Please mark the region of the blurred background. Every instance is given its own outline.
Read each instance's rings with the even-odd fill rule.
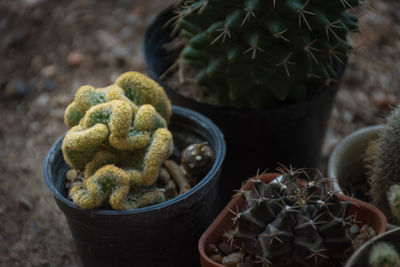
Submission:
[[[42,162],[52,143],[67,129],[63,122],[64,109],[73,99],[74,92],[82,85],[90,84],[96,87],[103,87],[112,83],[119,74],[132,70],[146,72],[142,54],[142,40],[147,26],[158,13],[175,0],[117,0],[0,0],[0,266],[81,266],[65,220],[44,184],[42,176]],[[361,32],[350,37],[355,48],[350,56],[348,68],[336,99],[325,142],[323,153],[325,160],[337,142],[346,135],[364,126],[381,123],[392,107],[400,103],[400,0],[376,0],[369,3],[374,11],[359,10]]]

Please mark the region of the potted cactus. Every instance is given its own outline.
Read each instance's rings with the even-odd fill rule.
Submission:
[[[202,266],[230,266],[234,254],[244,266],[257,263],[263,266],[335,266],[339,263],[343,263],[352,251],[354,242],[366,237],[360,237],[360,226],[367,225],[372,228],[378,233],[384,232],[386,225],[385,216],[375,207],[364,202],[342,195],[336,195],[332,189],[328,178],[323,178],[317,173],[298,171],[292,169],[283,174],[278,182],[273,181],[281,174],[269,174],[249,180],[245,185],[225,208],[201,237],[199,244]],[[217,256],[224,250],[222,245],[217,243],[224,239],[231,244],[232,250],[237,252],[223,258]],[[212,244],[218,244],[218,249],[212,249]]]
[[[358,31],[357,16],[350,14],[347,10],[360,4],[358,0],[343,1],[295,0],[274,1],[254,0],[231,1],[198,0],[194,1],[182,1],[176,6],[161,13],[147,31],[144,43],[145,57],[151,76],[163,84],[174,103],[193,108],[211,118],[222,130],[226,138],[229,151],[226,163],[234,169],[237,175],[226,175],[228,181],[233,181],[232,177],[248,177],[258,168],[274,168],[277,162],[298,166],[317,167],[327,122],[340,79],[346,64],[346,55],[351,47],[346,41],[347,32]],[[205,96],[197,101],[183,94],[190,89]],[[171,66],[179,66],[175,73],[179,74],[163,80],[171,70]],[[177,75],[187,81],[182,85],[176,84]],[[230,189],[238,187],[240,180],[230,185],[225,185]],[[269,147],[270,153],[264,154],[264,147]],[[238,171],[235,167],[239,164],[245,166]],[[179,47],[171,51],[170,47]],[[169,50],[164,49],[167,43]]]
[[[75,100],[66,108],[65,122],[71,129],[52,146],[44,164],[44,177],[46,183],[67,220],[80,256],[85,266],[185,266],[195,263],[196,254],[195,245],[201,233],[209,224],[218,210],[218,195],[214,189],[218,179],[225,152],[225,145],[222,134],[214,124],[202,115],[184,108],[172,107],[162,87],[148,77],[136,72],[129,72],[120,76],[115,83],[107,87],[96,89],[90,86],[82,86],[75,95]],[[186,172],[170,159],[179,159],[182,154],[181,163],[188,168]],[[180,193],[171,196],[168,192],[172,186]]]
[[[358,249],[351,257],[346,264],[345,267],[366,267],[364,266],[377,267],[387,266],[394,267],[400,267],[400,246],[399,242],[400,234],[400,228],[396,228],[375,237],[367,242]]]
[[[399,163],[398,148],[400,144],[400,129],[399,125],[400,119],[400,106],[397,106],[386,119],[386,124],[381,126],[375,126],[362,129],[346,138],[336,146],[329,160],[329,172],[334,177],[345,177],[338,179],[338,184],[344,192],[348,192],[358,198],[362,198],[372,203],[384,212],[390,223],[398,225],[400,221],[399,214],[400,184],[398,167]]]

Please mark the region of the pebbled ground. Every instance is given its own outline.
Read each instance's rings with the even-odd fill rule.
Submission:
[[[130,70],[146,71],[141,52],[141,44],[146,26],[158,12],[173,2],[158,0],[145,1],[135,0],[103,1],[97,0],[2,0],[0,4],[0,194],[0,266],[81,266],[65,220],[43,182],[41,166],[44,158],[51,145],[66,129],[63,123],[63,110],[72,100],[74,91],[82,84],[90,84],[100,87],[110,84],[120,73]],[[352,36],[352,41],[356,48],[350,57],[349,64],[330,119],[324,150],[325,158],[341,138],[359,128],[383,122],[383,118],[400,99],[400,2],[396,0],[371,2],[377,13],[361,13],[361,33]]]

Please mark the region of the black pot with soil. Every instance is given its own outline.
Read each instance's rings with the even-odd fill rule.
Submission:
[[[67,196],[65,173],[71,168],[65,162],[61,150],[62,136],[51,148],[45,160],[43,172],[46,184],[53,194],[57,204],[64,214],[71,230],[78,251],[84,265],[91,266],[198,266],[197,242],[200,236],[212,221],[219,210],[219,197],[216,188],[225,154],[225,144],[223,136],[219,129],[208,119],[196,112],[183,108],[174,106],[172,119],[169,127],[173,133],[175,146],[180,150],[192,143],[207,142],[215,152],[215,161],[209,173],[189,191],[165,202],[155,205],[132,210],[120,211],[95,209],[89,210],[79,209]]]
[[[220,193],[224,201],[228,201],[233,189],[238,188],[244,180],[254,175],[259,169],[260,173],[266,169],[273,170],[278,162],[287,166],[300,167],[318,167],[327,124],[339,84],[334,82],[329,87],[314,88],[310,90],[312,92],[305,101],[294,104],[287,104],[268,109],[250,109],[219,106],[202,103],[178,94],[175,90],[166,85],[160,77],[178,57],[179,51],[175,53],[166,52],[163,46],[170,41],[172,27],[163,27],[173,16],[172,8],[169,8],[160,13],[147,30],[144,42],[144,56],[150,75],[163,86],[171,101],[175,104],[193,109],[207,116],[221,128],[227,143],[227,155],[220,184]],[[343,74],[345,64],[339,66],[339,73]]]

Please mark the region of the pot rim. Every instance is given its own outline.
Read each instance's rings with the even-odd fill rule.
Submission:
[[[173,12],[173,5],[170,5],[158,13],[149,24],[146,30],[145,35],[142,42],[142,52],[147,69],[150,76],[153,79],[163,87],[167,89],[172,93],[178,97],[184,99],[192,105],[197,105],[201,104],[208,108],[218,109],[219,111],[244,112],[254,111],[257,112],[277,112],[283,109],[291,109],[294,111],[300,107],[301,109],[308,102],[315,98],[316,95],[321,95],[324,89],[337,87],[340,81],[335,81],[327,86],[323,84],[319,84],[311,85],[315,90],[315,92],[309,96],[307,95],[306,99],[297,102],[291,103],[279,103],[275,106],[264,108],[255,109],[248,107],[242,107],[215,105],[209,103],[203,102],[198,101],[180,94],[170,87],[163,82],[163,81],[153,68],[149,67],[149,55],[148,50],[146,45],[149,41],[152,32],[157,28],[157,22],[161,20],[162,17],[169,13]],[[347,55],[343,60],[344,63],[333,61],[338,64],[339,76],[342,78],[346,69],[348,61]]]
[[[218,263],[211,260],[209,256],[206,254],[205,249],[207,239],[220,225],[224,220],[230,214],[230,210],[234,210],[234,208],[240,200],[240,195],[233,197],[229,203],[222,209],[220,213],[202,235],[198,243],[198,249],[201,259],[205,261],[208,265],[203,266],[224,267],[224,265]],[[380,218],[382,223],[379,229],[374,229],[378,234],[384,232],[386,228],[387,222],[385,215],[376,207],[366,202],[341,194],[336,193],[342,201],[348,201],[356,207],[364,207],[364,208],[372,211],[376,216]],[[250,187],[252,181],[257,180],[261,180],[268,183],[272,182],[276,179],[283,174],[275,173],[267,173],[262,175],[251,178],[246,181],[242,187],[243,188]]]
[[[177,106],[172,106],[173,114],[185,117],[199,124],[205,129],[207,129],[216,140],[215,155],[215,160],[213,166],[206,176],[187,192],[169,200],[155,205],[129,210],[115,211],[117,210],[91,209],[86,210],[82,209],[79,209],[77,205],[62,195],[57,189],[50,178],[51,177],[50,166],[50,162],[57,152],[57,147],[61,142],[65,134],[58,138],[49,151],[45,159],[43,166],[43,174],[45,182],[47,186],[55,198],[72,209],[78,209],[83,212],[88,212],[99,215],[124,215],[148,212],[162,209],[184,200],[191,196],[215,177],[220,170],[226,154],[226,146],[223,134],[217,126],[209,119],[203,115],[195,111],[185,108]]]
[[[337,175],[335,166],[337,165],[338,157],[340,157],[341,152],[345,146],[346,147],[350,145],[354,140],[367,133],[373,131],[379,131],[385,128],[384,127],[383,125],[374,125],[372,126],[364,127],[357,130],[348,135],[339,142],[338,143],[333,150],[330,155],[328,160],[328,164],[327,168],[328,172],[328,176],[336,180],[337,178]],[[342,194],[343,194],[343,192],[339,185],[340,184],[336,181],[333,183],[336,191]]]

